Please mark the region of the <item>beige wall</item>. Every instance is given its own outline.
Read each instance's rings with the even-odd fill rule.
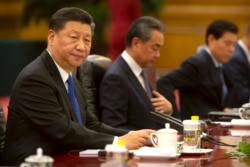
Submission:
[[[161,52],[161,57],[157,60],[156,65],[157,68],[162,68],[165,70],[170,70],[179,66],[183,60],[195,53],[197,46],[204,43],[204,37],[207,25],[212,21],[216,19],[222,18],[227,19],[237,24],[240,30],[239,37],[243,34],[246,25],[250,20],[250,0],[185,0],[164,0],[164,5],[162,13],[160,19],[165,23],[167,30],[165,37],[165,44]]]
[[[228,19],[234,22],[238,25],[240,30],[239,37],[243,34],[244,28],[249,21],[250,23],[250,0],[164,0],[164,5],[160,19],[165,23],[167,30],[165,37],[165,44],[161,52],[161,58],[157,60],[156,67],[164,70],[170,70],[179,66],[183,60],[194,53],[195,53],[197,46],[204,43],[204,34],[207,26],[212,20],[220,18]],[[0,0],[0,38],[13,38],[22,39],[41,40],[45,40],[47,31],[47,24],[43,22],[39,24],[32,23],[27,27],[23,28],[20,24],[20,18],[23,7],[24,0]]]
[[[31,23],[26,27],[21,26],[21,16],[23,11],[24,1],[26,0],[0,0],[0,23],[1,21],[0,28],[0,37],[1,39],[8,38],[16,39],[37,40],[45,40],[47,32],[47,23],[43,22],[37,24],[33,22]]]
[[[22,11],[23,5],[23,0],[1,0],[0,3],[0,37],[3,38],[18,38],[19,36],[20,15]]]

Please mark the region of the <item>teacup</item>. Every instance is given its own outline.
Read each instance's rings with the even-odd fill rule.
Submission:
[[[37,153],[36,155],[32,155],[26,158],[25,157],[25,162],[21,164],[21,166],[19,167],[52,167],[53,162],[54,162],[53,158],[52,158],[49,156],[42,155],[42,149],[40,148],[37,149]]]
[[[178,154],[177,151],[177,131],[173,129],[161,129],[156,132],[150,134],[150,139],[154,147],[162,149],[169,153],[170,155],[174,155]]]
[[[24,163],[22,163],[20,167],[52,167],[53,161],[50,157],[50,159],[44,158],[40,160],[34,159],[30,157],[28,158],[26,158]]]
[[[246,103],[244,104],[240,107],[238,111],[241,118],[241,119],[250,120],[250,103]]]

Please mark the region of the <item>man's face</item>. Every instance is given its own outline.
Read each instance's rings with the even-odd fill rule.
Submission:
[[[80,22],[72,21],[68,21],[65,25],[63,29],[56,32],[52,30],[49,30],[48,37],[48,48],[56,62],[64,69],[69,72],[74,68],[79,66],[86,58],[89,54],[91,47],[91,45],[92,35],[90,26],[88,24],[84,24]]]
[[[136,48],[136,60],[139,65],[143,68],[150,67],[154,64],[155,60],[160,57],[160,50],[162,47],[164,43],[164,37],[163,33],[160,32],[155,30],[152,30],[151,33],[151,37],[148,41],[143,43],[142,41],[138,39],[137,47]]]
[[[233,33],[229,32],[225,32],[220,38],[216,39],[213,35],[209,35],[208,38],[208,46],[216,60],[221,63],[225,63],[229,61],[234,51],[237,40],[237,35]]]

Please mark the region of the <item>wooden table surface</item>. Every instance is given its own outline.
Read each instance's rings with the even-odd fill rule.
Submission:
[[[134,166],[143,167],[166,167],[164,166],[173,167],[230,167],[245,167],[250,166],[250,158],[246,159],[241,158],[237,157],[230,157],[224,154],[227,152],[237,151],[235,147],[224,146],[220,146],[213,144],[209,142],[203,142],[202,146],[206,148],[212,148],[214,152],[203,154],[183,154],[179,157],[171,159],[165,158],[141,157],[140,161]],[[99,167],[103,163],[105,163],[105,157],[79,157],[79,151],[72,151],[66,154],[53,157],[55,161],[53,165],[55,167],[78,167],[82,166],[93,167]],[[230,135],[230,131],[233,127],[224,127],[217,125],[209,128],[207,133],[217,139],[228,144],[237,145],[243,138],[238,136],[237,137]],[[235,130],[239,130],[234,128],[233,128]],[[248,130],[250,131],[249,127]]]

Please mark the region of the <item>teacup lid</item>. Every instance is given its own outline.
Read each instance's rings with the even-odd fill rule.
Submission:
[[[183,124],[186,125],[199,125],[200,124],[199,120],[183,120]]]
[[[243,107],[250,107],[250,103],[246,103],[241,106]]]
[[[32,155],[26,158],[25,157],[25,161],[30,163],[37,162],[46,162],[50,163],[54,161],[53,158],[52,158],[49,156],[47,156],[43,155],[43,151],[42,148],[37,148],[37,153],[36,155]]]
[[[158,132],[165,132],[172,133],[176,133],[178,132],[174,129],[168,128],[164,128],[166,129],[159,129]]]

